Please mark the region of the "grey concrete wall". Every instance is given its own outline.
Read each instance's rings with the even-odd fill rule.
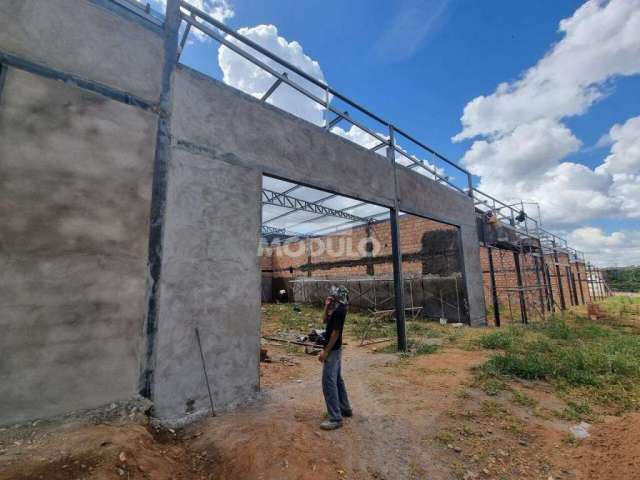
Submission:
[[[210,156],[232,163],[259,169],[265,173],[388,206],[393,204],[393,186],[389,176],[391,169],[385,159],[283,111],[255,99],[187,68],[182,67],[177,70],[174,80],[172,135],[175,141],[185,141],[207,150]]]
[[[194,400],[194,411],[208,409],[209,405],[202,364],[195,337],[195,327],[199,327],[216,409],[225,409],[253,398],[259,389],[260,302],[261,292],[258,250],[261,208],[260,199],[261,175],[258,170],[233,165],[201,155],[174,150],[169,171],[162,270],[153,396],[156,415],[165,420],[178,419],[189,412],[187,401]]]
[[[107,9],[84,0],[1,0],[0,5],[0,50],[55,69],[80,76],[130,93],[151,101],[158,101],[161,90],[161,75],[164,56],[162,36],[135,22],[124,18]]]
[[[0,102],[0,304],[3,313],[0,319],[0,424],[98,405],[135,394],[141,356],[141,328],[146,314],[148,217],[157,120],[154,115],[57,82],[11,69]],[[178,419],[190,409],[207,409],[206,389],[193,328],[200,328],[216,407],[224,409],[253,397],[258,389],[260,271],[257,253],[260,218],[261,174],[268,174],[386,206],[393,206],[392,166],[382,157],[192,71],[180,67],[173,79],[173,114],[169,108],[173,146],[169,166],[157,334],[151,339],[154,375],[152,389],[157,414],[164,419]],[[165,59],[161,34],[100,4],[102,0],[5,0],[0,2],[0,54],[13,56],[156,102],[162,94],[162,73]],[[471,317],[479,320],[484,314],[477,241],[472,243],[473,208],[469,198],[403,170],[400,174],[401,207],[406,211],[461,226]]]
[[[172,133],[174,143],[187,145],[190,149],[232,164],[256,168],[265,173],[389,207],[393,206],[393,174],[391,165],[382,157],[300,119],[191,70],[179,67],[174,78],[173,124]],[[484,324],[485,310],[473,202],[469,197],[402,167],[399,171],[400,208],[404,211],[460,226],[469,301],[470,316],[474,324]]]
[[[139,345],[145,306],[148,218],[156,120],[151,114],[66,85],[9,68],[0,103],[0,267],[0,424],[95,406],[134,395],[137,382]]]

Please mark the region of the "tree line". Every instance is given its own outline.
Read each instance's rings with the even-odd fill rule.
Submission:
[[[640,292],[640,266],[632,266],[630,267],[624,267],[608,268],[603,270],[606,281],[612,290],[622,292]]]

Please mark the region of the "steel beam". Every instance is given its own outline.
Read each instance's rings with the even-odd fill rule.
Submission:
[[[394,127],[389,125],[389,145],[387,148],[387,158],[393,167],[394,195],[394,206],[391,210],[390,215],[390,224],[392,244],[393,269],[397,338],[397,347],[399,351],[407,351],[407,344],[404,303],[404,285],[402,267],[402,254],[400,240],[400,231],[398,219],[399,213],[399,190],[397,174],[397,165],[395,159],[395,138]]]
[[[549,296],[550,304],[550,311],[554,313],[556,308],[551,280],[551,276],[548,264],[543,260],[544,273],[546,280],[546,284],[548,289],[547,291]]]
[[[514,258],[514,262],[516,273],[518,287],[519,293],[519,298],[521,313],[522,321],[525,325],[528,323],[526,301],[524,294],[523,287],[523,282],[520,263],[519,252],[513,252]]]
[[[345,227],[348,225],[355,223],[360,223],[362,222],[348,221],[349,222],[344,222],[333,226],[325,227],[309,232],[308,235],[316,235],[320,232],[327,230],[336,228]],[[385,215],[389,215],[389,211],[384,211],[369,217],[369,223],[376,222],[378,217]],[[325,235],[327,234],[322,234]]]
[[[579,264],[576,264],[576,270],[579,288],[581,300],[583,305],[585,304],[585,300],[582,282]]]
[[[539,264],[539,260],[540,260],[538,256],[534,255],[533,258],[536,278],[539,289],[539,293],[541,305],[541,310],[544,318],[545,308],[545,298],[543,290],[543,283],[541,283],[541,274]]]
[[[495,278],[495,271],[493,259],[492,248],[493,247],[487,246],[489,264],[491,288],[493,305],[494,309],[494,317],[496,326],[500,327],[501,323],[500,318],[500,309],[496,283]]]
[[[278,228],[265,225],[262,225],[261,230],[262,235],[285,235],[287,231],[283,228]]]
[[[331,121],[329,121],[325,127],[328,130],[330,130],[335,126],[341,121],[344,119],[348,118],[348,112],[344,111],[343,114],[336,114],[336,118],[335,116]]]
[[[261,101],[266,101],[275,91],[281,84],[284,81],[280,78],[277,78],[276,80],[269,88],[261,98]],[[282,76],[286,78],[288,76],[287,72],[282,72]]]
[[[572,287],[573,282],[572,281],[572,277],[570,267],[570,265],[565,267],[565,271],[567,278],[568,282],[569,294],[569,300],[571,304],[572,305],[576,305],[574,290]]]
[[[367,223],[368,219],[347,213],[347,212],[330,208],[314,202],[307,201],[281,193],[275,192],[270,190],[262,189],[262,203],[291,209],[297,211],[301,211],[340,218]]]

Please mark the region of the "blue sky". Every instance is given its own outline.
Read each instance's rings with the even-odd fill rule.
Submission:
[[[617,139],[598,143],[616,124],[621,127],[640,113],[640,67],[633,58],[640,55],[640,0],[594,1],[590,2],[539,0],[535,2],[450,0],[349,0],[273,0],[266,2],[239,0],[191,0],[211,7],[216,2],[234,13],[223,20],[234,29],[273,25],[287,42],[298,41],[306,55],[318,63],[312,74],[322,75],[329,84],[373,110],[479,175],[475,179],[482,189],[507,200],[507,196],[543,202],[543,218],[550,218],[548,226],[566,235],[579,248],[599,257],[602,263],[619,263],[620,255],[627,255],[632,263],[640,263],[640,188],[635,185],[640,179],[640,162],[634,142],[637,126],[629,122]],[[181,61],[221,79],[217,44],[192,37]],[[544,102],[563,89],[572,100],[559,107]],[[510,98],[524,100],[523,115],[509,111]],[[506,81],[512,95],[502,102],[496,87]],[[616,149],[618,166],[602,167],[605,158]],[[530,151],[522,154],[520,144],[539,137],[541,145],[530,144]],[[517,83],[532,66],[536,68],[531,81]],[[584,106],[577,106],[593,89],[598,94]],[[490,97],[474,107],[469,104],[478,96]],[[494,129],[495,119],[505,117],[509,122]],[[544,147],[545,138],[556,138],[556,144]],[[451,140],[464,129],[469,132],[456,142]],[[590,169],[582,173],[580,164]],[[635,30],[637,39],[629,38]]]

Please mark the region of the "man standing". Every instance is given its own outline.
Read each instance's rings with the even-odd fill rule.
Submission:
[[[351,417],[352,413],[343,379],[341,373],[342,334],[347,311],[348,295],[347,289],[342,286],[338,287],[332,286],[331,291],[325,302],[324,321],[326,325],[325,334],[325,346],[319,357],[319,361],[324,363],[322,375],[322,386],[328,414],[328,419],[321,424],[320,428],[326,430],[333,430],[341,427],[343,417]]]

